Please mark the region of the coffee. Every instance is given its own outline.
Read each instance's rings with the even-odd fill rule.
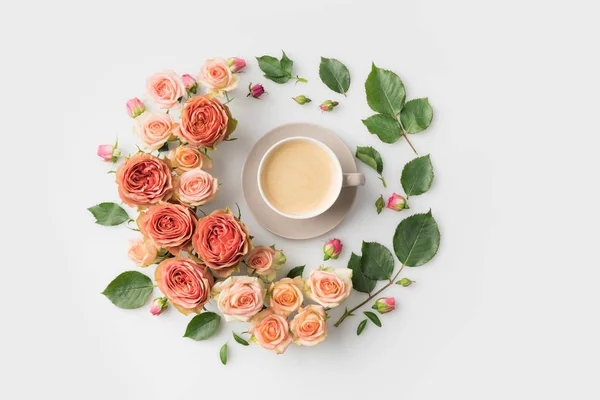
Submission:
[[[329,152],[317,144],[306,140],[299,139],[283,142],[276,147],[265,157],[260,174],[260,182],[263,193],[272,206],[282,213],[297,216],[307,215],[330,204],[333,196],[337,196],[340,184],[339,170]]]

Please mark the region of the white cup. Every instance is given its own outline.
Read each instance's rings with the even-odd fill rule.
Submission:
[[[365,181],[365,176],[361,173],[343,173],[341,165],[335,153],[327,146],[323,143],[315,139],[301,136],[296,136],[281,140],[270,147],[263,156],[259,164],[257,176],[258,186],[261,197],[270,208],[278,214],[291,219],[306,219],[313,218],[327,211],[337,200],[343,187],[364,185]],[[279,210],[269,201],[264,192],[262,187],[261,178],[265,161],[272,152],[284,143],[291,141],[302,141],[309,142],[316,145],[325,151],[329,156],[335,168],[335,180],[334,185],[331,189],[330,199],[319,208],[305,214],[300,215],[284,213]]]

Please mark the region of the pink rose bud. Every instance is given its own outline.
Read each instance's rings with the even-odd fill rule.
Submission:
[[[184,85],[187,91],[192,93],[196,94],[198,86],[197,82],[192,76],[188,74],[184,74],[181,78]]]
[[[246,63],[244,59],[239,58],[235,57],[232,57],[227,60],[228,65],[231,71],[235,73],[241,70],[246,67]]]
[[[257,84],[253,86],[250,82],[249,88],[249,92],[247,96],[248,97],[252,96],[254,98],[258,98],[264,94],[265,92],[264,88],[261,84]]]
[[[168,301],[166,297],[159,297],[154,299],[151,306],[150,313],[155,316],[157,316],[161,314],[168,306]]]
[[[380,314],[384,314],[394,310],[396,308],[395,305],[395,299],[392,297],[388,298],[382,298],[378,299],[372,307],[375,311],[376,309]]]
[[[337,259],[339,256],[342,250],[343,245],[339,239],[335,238],[330,240],[325,244],[323,249],[324,253],[324,260],[333,259]]]
[[[400,211],[403,209],[408,209],[409,207],[408,206],[405,198],[395,193],[393,193],[393,195],[388,199],[387,208],[388,208],[395,211]]]
[[[336,101],[327,100],[323,102],[319,107],[322,111],[332,111],[334,107],[336,107],[339,103]]]
[[[117,149],[118,141],[114,145],[108,144],[100,145],[98,146],[97,155],[102,158],[106,162],[110,162],[115,163],[121,155],[121,152]]]
[[[128,115],[133,118],[137,117],[145,111],[145,107],[141,100],[136,97],[127,101],[126,106]]]

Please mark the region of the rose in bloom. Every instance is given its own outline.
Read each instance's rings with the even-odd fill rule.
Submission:
[[[145,148],[153,150],[157,150],[165,144],[172,136],[176,135],[179,129],[179,124],[175,123],[170,115],[163,113],[147,111],[134,120],[134,132],[140,140]]]
[[[248,272],[251,274],[255,272],[266,280],[271,282],[276,276],[277,270],[286,262],[286,258],[282,251],[266,246],[256,246],[246,256],[245,261],[248,267]]]
[[[190,171],[197,168],[208,169],[212,167],[212,162],[209,158],[204,156],[198,149],[185,146],[179,146],[174,150],[170,150],[167,154],[167,158],[169,165],[178,172]]]
[[[181,203],[190,207],[194,207],[206,204],[208,202],[215,197],[219,187],[218,180],[212,177],[212,175],[207,172],[200,169],[195,169],[183,173],[176,181],[175,196]]]
[[[229,67],[228,62],[222,58],[208,59],[201,69],[198,79],[198,81],[209,88],[209,92],[221,97],[223,96],[224,92],[231,91],[237,87],[239,79],[239,76],[233,74]]]
[[[166,71],[154,74],[147,79],[147,91],[149,96],[164,109],[168,109],[178,104],[180,98],[184,96],[185,92],[185,88],[181,79],[174,71]]]
[[[140,99],[136,97],[127,101],[126,106],[127,112],[130,117],[135,118],[142,114],[145,110],[145,107],[143,103]]]
[[[183,83],[186,90],[190,93],[196,94],[198,86],[197,82],[192,76],[188,74],[184,74],[181,78]]]
[[[194,231],[194,227],[197,221],[196,215],[188,208],[184,205],[167,203],[162,203],[157,205],[150,207],[146,213],[141,213],[138,219],[138,225],[142,234],[150,238],[156,246],[165,248],[170,252],[177,255],[189,243]]]
[[[308,297],[325,307],[331,308],[339,306],[350,294],[352,287],[352,270],[345,268],[340,269],[328,268],[321,266],[317,270],[313,270],[306,282],[305,290]]]
[[[185,315],[192,313],[200,313],[204,305],[210,298],[211,289],[214,283],[214,278],[208,269],[204,266],[196,263],[188,258],[170,258],[163,261],[158,265],[155,271],[155,279],[159,289],[176,308]]]
[[[196,96],[187,100],[183,107],[181,114],[181,126],[179,137],[182,142],[188,143],[192,146],[199,147],[214,148],[226,138],[234,130],[229,128],[229,124],[233,121],[228,108],[216,99],[210,96]]]
[[[299,345],[308,346],[314,346],[324,341],[327,335],[326,314],[324,308],[318,305],[309,305],[303,308],[300,308],[298,313],[293,319],[290,324],[290,328],[293,334],[295,343]]]
[[[251,249],[252,245],[247,227],[231,213],[228,208],[224,210],[216,210],[207,216],[199,219],[192,239],[193,247],[204,263],[214,271],[214,273],[220,277],[227,277],[234,271],[247,253]]]
[[[171,172],[167,164],[160,159],[150,154],[139,152],[123,162],[118,168],[116,172],[116,182],[118,186],[118,191],[121,198],[124,203],[132,207],[146,207],[157,203],[163,200],[168,200],[172,194],[173,186]]]
[[[342,250],[343,245],[339,239],[334,238],[330,240],[325,244],[323,249],[324,253],[324,259],[325,261],[331,258],[332,259],[337,259],[339,256]]]
[[[253,335],[250,340],[257,343],[264,348],[273,351],[278,354],[283,354],[292,341],[292,338],[289,331],[289,326],[285,317],[274,313],[272,309],[266,309],[255,316],[250,321],[251,325],[248,332]]]
[[[160,297],[154,299],[151,305],[150,313],[155,316],[162,314],[164,310],[168,307],[168,299],[165,297]]]
[[[143,235],[137,239],[130,241],[128,253],[129,258],[137,265],[141,267],[146,267],[155,263],[158,255],[158,249],[152,241],[145,237]]]
[[[394,310],[396,308],[395,305],[395,299],[392,297],[388,298],[382,298],[378,299],[372,307],[372,309],[377,310],[380,314],[384,314]]]
[[[393,193],[393,195],[388,199],[387,208],[388,208],[395,211],[401,211],[401,210],[406,208],[406,209],[410,208],[408,206],[405,198],[395,193]]]
[[[255,315],[263,308],[265,292],[264,286],[261,280],[255,277],[243,276],[230,277],[221,282],[216,283],[213,289],[212,294],[216,299],[218,307],[221,312],[227,321],[239,321],[246,322]]]
[[[270,284],[267,294],[269,307],[276,313],[285,316],[287,316],[299,309],[303,301],[303,296],[302,291],[304,286],[304,282],[301,277],[296,277],[294,278],[285,278]]]
[[[235,72],[239,72],[241,70],[246,67],[246,63],[244,59],[239,58],[235,57],[232,57],[227,60],[228,65],[231,71],[235,73]]]

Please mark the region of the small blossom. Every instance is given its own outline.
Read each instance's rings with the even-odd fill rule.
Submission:
[[[118,140],[114,145],[108,144],[100,145],[98,146],[97,155],[102,158],[105,162],[109,162],[116,163],[118,159],[122,154],[118,148]]]
[[[126,106],[127,111],[128,115],[132,118],[135,118],[142,114],[145,110],[145,106],[144,105],[140,99],[136,97],[131,99],[127,101]]]
[[[323,248],[324,256],[324,260],[333,259],[337,259],[339,256],[342,250],[343,245],[339,239],[335,238],[330,240],[325,244]]]
[[[262,84],[257,84],[253,85],[250,82],[249,87],[249,92],[247,96],[248,97],[258,98],[264,94],[265,92],[264,88]]]
[[[328,111],[326,112],[332,111],[334,107],[336,107],[339,103],[336,101],[327,100],[323,102],[319,107],[322,111]]]
[[[294,101],[301,105],[303,105],[312,101],[311,99],[303,95],[300,95],[291,99],[295,100]]]
[[[406,208],[406,209],[410,208],[408,206],[405,198],[395,193],[393,193],[391,197],[389,197],[387,205],[387,209],[388,208],[395,211],[401,211],[401,210]]]
[[[244,59],[239,58],[235,57],[232,57],[227,60],[228,65],[231,71],[235,73],[235,72],[239,72],[241,70],[246,67],[246,63]]]
[[[158,297],[153,300],[150,311],[152,315],[157,316],[161,314],[168,306],[168,301],[166,297]]]
[[[189,95],[189,93],[191,93],[196,94],[198,86],[197,82],[192,76],[188,74],[184,74],[181,78],[185,88]]]
[[[376,309],[380,314],[384,314],[393,311],[395,308],[395,299],[392,297],[388,298],[382,298],[378,299],[372,307],[375,311]]]
[[[410,285],[415,282],[407,278],[403,278],[397,282],[396,283],[401,286],[406,287],[410,286]]]

